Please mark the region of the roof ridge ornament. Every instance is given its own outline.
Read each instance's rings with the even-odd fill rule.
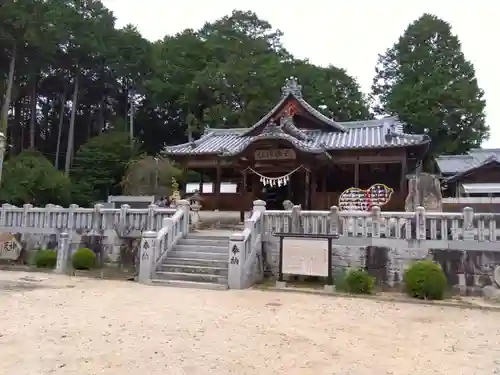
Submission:
[[[292,76],[286,80],[284,85],[282,88],[282,97],[286,97],[290,94],[294,95],[297,98],[302,98],[302,87],[298,82],[297,78]]]
[[[263,130],[261,134],[270,135],[275,135],[283,133],[283,131],[281,127],[281,125],[277,125],[275,121],[272,119],[271,119]]]

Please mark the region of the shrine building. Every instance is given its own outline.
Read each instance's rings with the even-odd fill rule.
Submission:
[[[430,139],[427,135],[404,134],[402,124],[397,117],[388,117],[380,119],[344,122],[334,121],[312,107],[302,96],[302,88],[294,78],[289,78],[282,89],[281,100],[255,124],[247,128],[219,129],[207,128],[201,138],[191,142],[166,147],[162,154],[185,168],[199,172],[203,177],[198,189],[203,199],[203,209],[242,211],[251,209],[254,199],[266,200],[268,209],[283,209],[283,202],[288,199],[294,204],[301,204],[303,209],[324,210],[339,203],[339,196],[348,189],[362,191],[382,184],[390,188],[391,193],[382,209],[393,211],[404,210],[407,186],[406,175],[413,173],[424,157],[429,147]]]

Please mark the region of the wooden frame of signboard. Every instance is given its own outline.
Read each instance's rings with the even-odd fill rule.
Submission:
[[[279,237],[279,269],[278,282],[284,282],[284,274],[291,275],[302,275],[326,277],[327,281],[327,285],[333,285],[332,254],[333,240],[338,239],[340,236],[333,234],[314,234],[292,233],[285,233],[279,232],[274,234],[274,236]],[[315,249],[301,250],[296,248],[292,248],[293,253],[299,253],[299,257],[306,257],[306,260],[302,259],[299,266],[295,265],[285,256],[284,241],[286,239],[300,239],[327,240],[327,245],[326,249]],[[327,257],[323,264],[319,265],[319,270],[313,259],[307,259],[307,255],[323,258]],[[305,263],[309,263],[308,269],[304,271]],[[298,254],[290,254],[291,256],[296,258]]]

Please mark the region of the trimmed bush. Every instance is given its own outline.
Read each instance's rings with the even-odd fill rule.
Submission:
[[[347,292],[355,294],[371,294],[375,285],[375,277],[368,274],[365,270],[359,269],[353,269],[348,271],[342,283],[343,288],[345,288]]]
[[[80,248],[73,254],[72,259],[72,264],[74,269],[79,270],[89,270],[94,268],[96,264],[97,258],[96,254],[91,250],[87,248]]]
[[[39,268],[55,268],[57,261],[57,252],[54,250],[39,250],[35,253],[34,262],[36,267]]]
[[[414,298],[432,300],[440,300],[444,298],[444,295],[447,288],[447,279],[440,265],[428,260],[414,262],[405,272],[404,277],[405,289],[408,295]]]

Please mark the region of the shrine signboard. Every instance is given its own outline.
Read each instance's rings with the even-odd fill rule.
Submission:
[[[296,160],[296,152],[292,149],[262,149],[260,150],[256,150],[254,154],[254,158],[256,161],[273,160]]]
[[[284,239],[282,261],[282,274],[316,276],[328,276],[329,263],[328,258],[328,247],[326,241],[318,241],[303,239]]]

